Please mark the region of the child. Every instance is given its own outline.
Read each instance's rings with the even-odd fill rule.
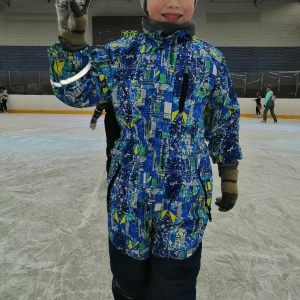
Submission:
[[[97,123],[98,120],[102,114],[102,113],[105,108],[106,115],[105,113],[104,125],[105,123],[106,141],[107,142],[106,151],[107,158],[106,165],[106,171],[108,172],[110,167],[112,151],[116,140],[120,137],[120,127],[118,124],[111,102],[107,102],[109,103],[100,103],[97,105],[91,120],[90,125],[91,130],[95,130]]]
[[[260,111],[262,107],[261,102],[261,96],[259,90],[256,94],[256,99],[254,99],[256,103],[256,118],[260,118],[262,117],[261,112],[262,111]]]
[[[242,158],[239,142],[239,105],[223,55],[215,48],[195,37],[195,25],[190,22],[197,0],[141,0],[142,9],[150,17],[143,20],[144,33],[107,44],[91,52],[84,39],[89,1],[74,1],[56,0],[61,41],[49,49],[51,83],[55,94],[64,103],[76,107],[93,106],[100,102],[112,102],[122,132],[115,144],[108,180],[107,201],[110,263],[113,276],[112,288],[115,299],[173,299],[196,300],[196,282],[200,267],[202,239],[208,221],[211,217],[212,175],[210,159],[219,166],[222,196],[216,202],[222,212],[232,209],[238,197],[237,181],[238,173],[238,160]]]

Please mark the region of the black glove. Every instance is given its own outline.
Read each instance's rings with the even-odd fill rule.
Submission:
[[[219,211],[223,211],[223,212],[231,210],[234,206],[237,200],[238,196],[238,188],[237,184],[238,174],[237,165],[238,167],[238,162],[235,162],[237,163],[225,165],[221,164],[218,166],[219,171],[219,175],[221,178],[221,187],[222,197],[217,197],[216,200],[215,204],[219,207]]]
[[[97,123],[97,121],[95,121],[91,120],[90,124],[90,128],[93,130],[95,130]]]
[[[63,49],[69,51],[77,51],[83,49],[86,45],[85,35],[85,31],[87,26],[88,18],[87,13],[91,0],[56,0],[55,4],[58,18],[59,34],[60,32],[59,39]]]

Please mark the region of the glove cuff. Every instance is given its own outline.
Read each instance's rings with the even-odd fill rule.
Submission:
[[[75,31],[77,32],[71,31],[62,31],[60,35],[64,40],[70,44],[75,46],[79,46],[85,44],[86,44],[84,31]]]
[[[95,118],[93,116],[90,123],[92,124],[96,124],[98,120]]]
[[[236,170],[239,164],[239,163],[237,160],[236,162],[229,164],[218,164],[219,177],[221,177],[223,173],[229,170]]]
[[[236,185],[238,178],[238,170],[236,169],[232,170],[227,170],[222,173],[221,181],[222,183],[225,182],[235,183]]]
[[[226,193],[228,197],[232,198],[234,194],[236,198],[235,201],[236,201],[238,194],[238,188],[237,184],[238,176],[238,170],[236,169],[234,170],[228,170],[222,174],[221,180],[221,184],[222,198],[226,198]]]
[[[81,45],[74,45],[72,44],[67,40],[61,36],[59,36],[58,39],[60,43],[63,50],[65,51],[69,51],[74,52],[82,50],[86,47],[86,43],[85,42]]]
[[[60,26],[60,35],[65,41],[67,43],[75,47],[81,47],[86,44],[85,35],[85,30],[87,26],[88,18],[87,20],[87,15],[83,15],[83,16],[76,18],[72,19],[71,21],[70,28],[69,30],[65,30],[65,24],[61,23]]]

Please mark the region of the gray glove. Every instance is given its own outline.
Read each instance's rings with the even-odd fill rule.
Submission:
[[[59,40],[61,44],[63,49],[69,51],[77,51],[83,49],[86,45],[85,35],[85,31],[87,26],[88,18],[87,13],[91,0],[56,0],[55,4],[58,18],[59,36]]]
[[[238,162],[233,164],[227,165],[219,165],[219,175],[221,178],[221,187],[222,197],[217,197],[216,200],[215,204],[219,207],[219,211],[223,211],[223,212],[231,210],[234,206],[237,200],[238,196],[238,188],[237,184],[238,174],[237,165],[238,167]]]

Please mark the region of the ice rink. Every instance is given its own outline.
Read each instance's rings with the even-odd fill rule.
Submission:
[[[102,116],[95,131],[89,129],[91,115],[0,114],[0,300],[113,300],[110,289],[111,275],[109,267],[107,237],[106,212],[105,134]],[[262,124],[260,119],[242,118],[241,122],[240,141],[244,157],[239,166],[239,198],[235,208],[227,213],[220,213],[213,204],[213,222],[208,225],[203,242],[202,265],[197,287],[197,300],[300,300],[300,120],[278,120],[277,125],[269,118],[267,124]],[[214,165],[214,198],[220,195],[220,182]]]

